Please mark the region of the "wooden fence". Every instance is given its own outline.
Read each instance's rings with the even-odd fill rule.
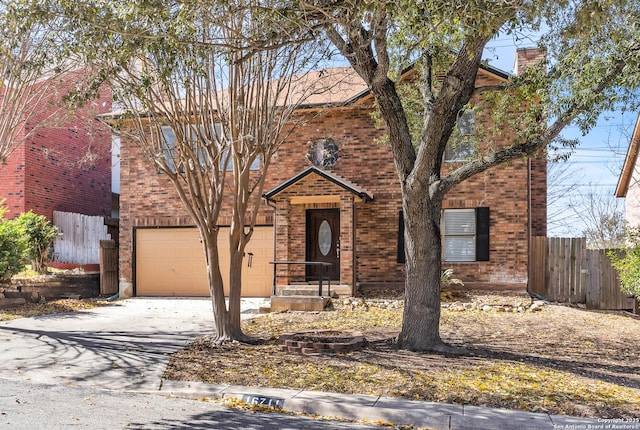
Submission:
[[[529,290],[551,301],[586,305],[587,309],[609,310],[634,309],[635,301],[620,291],[620,282],[616,272],[612,266],[606,250],[591,250],[586,248],[586,238],[557,238],[533,237],[531,242],[529,268]]]
[[[73,213],[53,211],[53,223],[61,234],[54,240],[54,261],[79,264],[96,264],[100,262],[100,241],[113,239],[108,233],[104,218],[100,216],[89,216]]]
[[[118,247],[115,240],[100,240],[100,294],[103,296],[111,296],[118,292]]]

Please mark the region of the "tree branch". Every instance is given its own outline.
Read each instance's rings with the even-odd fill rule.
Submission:
[[[467,179],[492,167],[530,155],[544,148],[559,135],[564,128],[568,125],[580,114],[584,112],[593,104],[593,100],[602,94],[605,89],[609,88],[621,73],[627,64],[626,58],[621,58],[616,61],[614,65],[604,77],[591,89],[589,98],[582,101],[575,101],[542,133],[522,143],[505,148],[463,165],[434,185],[439,193],[445,193],[456,185]],[[637,52],[640,48],[633,49]]]

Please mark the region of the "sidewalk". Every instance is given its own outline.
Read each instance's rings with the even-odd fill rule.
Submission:
[[[276,405],[283,410],[330,417],[338,417],[356,421],[365,420],[372,422],[378,421],[400,425],[412,424],[418,428],[456,430],[535,430],[554,429],[559,430],[582,429],[640,430],[640,423],[612,420],[602,420],[481,407],[406,400],[394,398],[364,395],[351,395],[297,390],[217,385],[202,383],[164,380],[159,392],[148,393],[198,399],[204,397],[216,399],[225,398],[238,398],[247,402],[272,406]]]

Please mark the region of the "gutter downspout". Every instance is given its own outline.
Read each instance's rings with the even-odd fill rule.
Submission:
[[[352,227],[352,244],[353,266],[352,294],[354,297],[357,290],[357,268],[358,264],[357,251],[357,209],[362,205],[367,202],[367,198],[365,196],[357,203],[354,197],[353,202]]]
[[[530,290],[531,272],[532,269],[531,264],[531,257],[532,235],[531,236],[532,228],[532,204],[531,200],[532,196],[532,173],[531,158],[529,157],[527,161],[527,191],[528,195],[527,202],[528,208],[527,212],[528,220],[527,224],[528,228],[527,237],[528,246],[527,247],[527,284],[526,291],[530,297],[533,297]]]
[[[277,262],[276,250],[277,218],[277,208],[275,204],[270,200],[266,197],[263,196],[264,200],[266,206],[273,209],[273,260]],[[276,266],[274,263],[274,268],[272,290],[272,295],[275,296],[276,294]]]
[[[530,305],[533,304],[534,298],[540,300],[546,300],[545,298],[535,292],[531,291],[530,286],[532,265],[531,260],[532,234],[532,161],[530,156],[527,161],[527,183],[528,202],[527,200],[528,208],[528,224],[527,222],[528,230],[527,239],[528,243],[527,266],[527,284],[526,291],[529,296],[531,301]]]

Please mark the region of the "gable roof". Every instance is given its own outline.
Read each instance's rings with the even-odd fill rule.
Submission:
[[[365,201],[369,200],[373,200],[373,194],[363,188],[351,183],[343,178],[320,169],[314,166],[311,166],[284,182],[263,194],[266,199],[270,200],[281,192],[294,185],[311,174],[315,174],[335,184]]]
[[[296,86],[309,93],[305,98],[301,106],[302,108],[325,107],[347,105],[351,104],[369,94],[369,90],[363,79],[350,67],[338,67],[309,72],[305,74],[296,82]],[[311,91],[307,90],[311,87]]]
[[[615,197],[626,197],[636,165],[640,148],[640,114],[639,114],[625,158],[622,170],[619,177],[615,192]]]
[[[299,97],[305,100],[298,106],[302,109],[327,108],[353,105],[361,102],[370,101],[373,97],[369,88],[362,78],[349,66],[310,71],[296,77],[289,95],[290,100]],[[479,71],[485,74],[489,74],[502,80],[507,80],[513,75],[489,65],[481,64]],[[121,118],[127,112],[123,110],[116,110],[98,116],[99,119],[108,122]],[[411,66],[403,71],[402,77],[405,78],[414,73],[415,69]],[[149,116],[149,112],[142,112],[141,117]],[[286,100],[282,100],[283,105]]]

